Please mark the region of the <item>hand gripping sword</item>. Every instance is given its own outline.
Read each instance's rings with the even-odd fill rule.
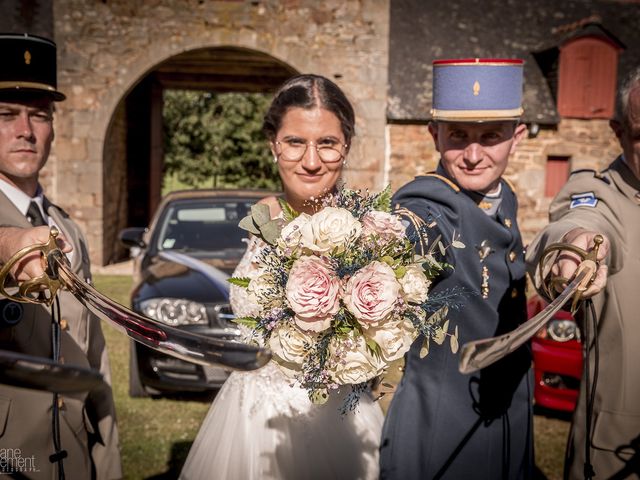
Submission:
[[[220,339],[197,334],[165,325],[130,310],[110,299],[82,280],[71,270],[65,255],[57,246],[56,238],[60,232],[52,226],[48,243],[28,246],[17,252],[0,270],[0,295],[20,303],[34,303],[51,305],[59,289],[66,289],[89,310],[101,319],[107,321],[134,340],[154,350],[183,360],[202,365],[221,365],[240,370],[253,370],[263,366],[272,358],[269,350],[238,342]],[[10,271],[14,265],[26,256],[39,251],[45,274],[20,283],[17,288],[17,292],[9,293],[7,289],[7,279]]]
[[[572,251],[583,258],[572,280],[556,298],[542,311],[510,332],[499,336],[469,342],[463,345],[460,352],[459,371],[464,374],[471,373],[486,367],[503,358],[515,350],[528,340],[543,326],[572,298],[572,311],[575,311],[578,302],[582,293],[594,280],[597,268],[597,256],[598,250],[603,241],[603,236],[598,235],[594,236],[594,248],[587,252],[573,245],[562,243],[554,244],[545,249],[538,265],[539,271],[542,278],[545,261],[550,254],[564,250]],[[550,285],[544,284],[543,289],[549,298],[553,298],[553,286],[567,283],[567,279],[559,277],[550,278]]]

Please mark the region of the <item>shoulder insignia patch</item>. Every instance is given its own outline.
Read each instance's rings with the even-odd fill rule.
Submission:
[[[586,192],[582,193],[571,195],[571,201],[569,209],[580,207],[590,207],[592,208],[597,206],[598,200],[593,192]]]
[[[447,178],[441,175],[431,172],[426,174],[423,176],[433,177],[437,178],[442,181],[449,185],[454,191],[459,192],[460,188],[453,182]]]

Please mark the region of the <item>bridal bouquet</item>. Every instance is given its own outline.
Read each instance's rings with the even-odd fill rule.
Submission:
[[[344,188],[322,200],[315,214],[298,213],[282,200],[283,218],[271,219],[267,205],[252,206],[251,213],[240,222],[240,226],[268,243],[257,259],[258,271],[252,278],[231,278],[231,282],[247,289],[250,297],[258,306],[259,313],[254,317],[236,318],[237,322],[249,327],[260,341],[272,350],[274,361],[298,384],[307,390],[312,401],[319,404],[327,400],[329,391],[344,385],[353,385],[355,393],[366,382],[382,374],[391,363],[404,355],[419,334],[425,335],[422,354],[427,354],[430,339],[441,345],[449,336],[452,350],[457,351],[457,326],[454,333],[448,333],[447,306],[434,309],[429,300],[429,289],[432,279],[448,266],[436,259],[437,252],[444,254],[445,247],[438,239],[416,256],[403,219],[408,218],[424,247],[427,226],[408,211],[392,213],[389,188],[376,195]],[[454,238],[450,247],[463,248],[463,244]]]

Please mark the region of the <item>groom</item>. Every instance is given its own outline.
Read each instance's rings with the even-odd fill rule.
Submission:
[[[392,202],[412,211],[434,227],[429,231],[430,241],[441,234],[445,245],[456,236],[467,246],[463,249],[447,248],[445,261],[454,267],[442,275],[430,294],[432,299],[456,293],[450,301],[448,317],[451,325],[458,327],[460,344],[510,331],[526,320],[525,269],[522,240],[517,223],[517,200],[512,186],[502,177],[510,155],[526,134],[526,126],[520,123],[523,64],[521,60],[494,59],[436,60],[433,65],[433,118],[429,129],[441,158],[436,171],[416,178],[397,192]],[[500,361],[470,376],[458,372],[458,357],[445,347],[431,348],[427,356],[421,359],[423,339],[419,337],[405,357],[405,373],[390,405],[383,430],[380,451],[381,479],[514,479],[530,477],[533,471],[531,354],[529,345],[525,345]]]

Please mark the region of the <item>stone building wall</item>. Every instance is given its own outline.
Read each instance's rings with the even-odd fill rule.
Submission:
[[[105,204],[108,183],[103,170],[103,158],[108,149],[104,139],[119,103],[138,81],[163,60],[191,49],[224,46],[243,47],[266,53],[302,72],[320,73],[335,80],[353,101],[357,117],[357,135],[345,177],[348,184],[365,187],[379,187],[382,183],[388,58],[389,0],[323,0],[198,1],[192,0],[148,0],[144,2],[77,0],[54,2],[54,37],[58,45],[59,88],[67,94],[67,100],[58,106],[54,152],[47,168],[53,174],[45,174],[52,197],[73,215],[87,234],[94,263],[104,264],[114,236],[108,232]]]
[[[603,169],[622,151],[606,120],[589,120],[563,119],[556,128],[542,128],[536,136],[525,139],[510,160],[505,176],[516,185],[520,205],[519,223],[526,245],[548,221],[548,208],[552,198],[545,198],[545,172],[547,156],[565,156],[570,158],[570,169]],[[387,180],[395,190],[418,175],[434,170],[439,160],[439,154],[435,149],[430,135],[425,125],[402,125],[392,124],[387,126],[390,149]]]

